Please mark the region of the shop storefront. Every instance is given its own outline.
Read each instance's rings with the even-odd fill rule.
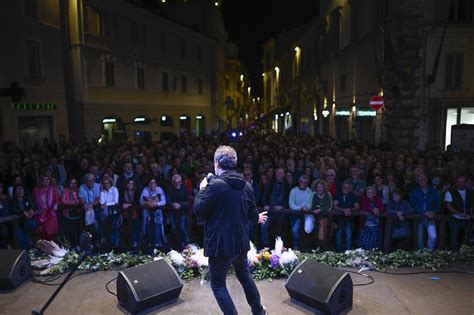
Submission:
[[[336,136],[339,141],[344,141],[349,139],[349,121],[351,113],[349,109],[347,108],[340,108],[342,109],[337,109],[335,113],[335,118]]]
[[[377,112],[374,110],[366,108],[362,108],[357,110],[356,119],[356,127],[357,139],[359,142],[364,143],[371,145],[375,144],[376,126],[376,116]]]

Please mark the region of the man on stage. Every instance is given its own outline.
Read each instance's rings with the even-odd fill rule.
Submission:
[[[209,257],[209,271],[211,287],[221,310],[225,315],[238,313],[226,287],[226,277],[229,267],[233,265],[235,273],[245,292],[246,299],[252,310],[252,314],[266,314],[266,308],[261,304],[259,292],[250,274],[247,259],[247,253],[250,248],[248,221],[263,223],[267,220],[266,212],[258,213],[251,185],[244,180],[243,176],[235,171],[237,163],[237,155],[235,150],[228,146],[219,146],[214,155],[214,167],[216,176],[209,183],[206,177],[200,184],[200,192],[196,195],[193,211],[205,223],[204,232],[204,255]]]

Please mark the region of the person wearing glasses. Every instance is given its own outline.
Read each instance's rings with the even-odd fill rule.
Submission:
[[[69,178],[66,182],[64,191],[61,197],[62,213],[64,220],[64,235],[69,242],[71,246],[71,248],[75,248],[78,244],[80,232],[79,221],[80,217],[79,208],[80,201],[79,198],[77,180],[73,178]]]
[[[254,195],[256,205],[259,205],[260,201],[260,190],[259,186],[253,179],[253,175],[252,171],[248,168],[246,168],[243,173],[244,177],[244,180],[249,183],[252,187]],[[249,237],[250,241],[255,242],[255,226],[252,221],[249,220]]]
[[[169,207],[176,211],[180,211],[179,220],[180,220],[179,225],[181,236],[181,247],[183,247],[190,242],[188,234],[187,223],[190,202],[189,201],[189,193],[187,188],[182,183],[182,178],[179,174],[175,174],[177,175],[172,176],[172,187],[169,188],[167,192],[167,196],[166,200]],[[176,215],[171,215],[170,220],[173,235],[176,236]]]
[[[95,182],[96,178],[94,174],[89,173],[84,176],[84,184],[81,185],[79,189],[79,197],[83,206],[85,213],[85,229],[92,234],[95,242],[100,241],[102,236],[102,226],[99,219],[100,214],[99,209],[100,185]]]
[[[457,250],[461,247],[458,240],[461,230],[466,228],[465,221],[470,219],[472,215],[474,207],[474,193],[470,190],[466,189],[466,177],[462,176],[458,176],[456,183],[456,187],[447,191],[444,198],[444,202],[446,203],[446,207],[450,214],[456,218],[456,221],[449,221],[450,239],[451,250]],[[468,232],[466,229],[465,233]]]
[[[290,192],[289,197],[289,205],[290,209],[296,212],[305,211],[309,211],[311,208],[311,204],[313,192],[308,186],[309,181],[307,175],[301,175],[298,180],[298,186],[294,187]],[[293,237],[293,247],[296,251],[300,249],[300,234],[301,216],[297,214],[289,214],[289,220],[291,225]]]
[[[428,240],[427,245],[428,249],[432,251],[435,249],[437,242],[437,234],[436,225],[433,219],[435,214],[439,212],[441,203],[439,194],[437,190],[428,186],[428,178],[424,173],[418,176],[418,187],[411,191],[409,198],[409,201],[416,214],[420,214],[426,217],[419,225],[418,230],[418,245],[419,249],[424,248],[424,230],[426,230],[428,235]]]
[[[110,228],[110,235],[109,235],[111,244],[116,247],[119,245],[120,239],[120,228],[123,222],[123,219],[121,213],[118,208],[119,196],[118,189],[112,185],[112,180],[109,178],[104,178],[102,181],[102,188],[99,199],[101,210],[102,208],[104,223],[106,219]]]
[[[161,247],[164,241],[163,214],[162,208],[166,205],[166,197],[162,188],[158,186],[155,179],[151,179],[148,183],[148,186],[144,188],[140,197],[140,203],[143,208],[142,214],[143,216],[143,230],[146,232],[150,245],[153,240],[155,248]]]

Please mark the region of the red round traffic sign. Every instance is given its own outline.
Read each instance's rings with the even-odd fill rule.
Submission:
[[[369,103],[371,108],[375,110],[379,110],[380,109],[384,106],[384,101],[382,96],[376,95],[371,98]]]

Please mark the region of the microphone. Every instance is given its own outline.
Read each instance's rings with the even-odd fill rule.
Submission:
[[[217,178],[215,177],[217,176],[212,173],[208,173],[208,175],[206,177],[207,182],[209,183],[215,178]]]

